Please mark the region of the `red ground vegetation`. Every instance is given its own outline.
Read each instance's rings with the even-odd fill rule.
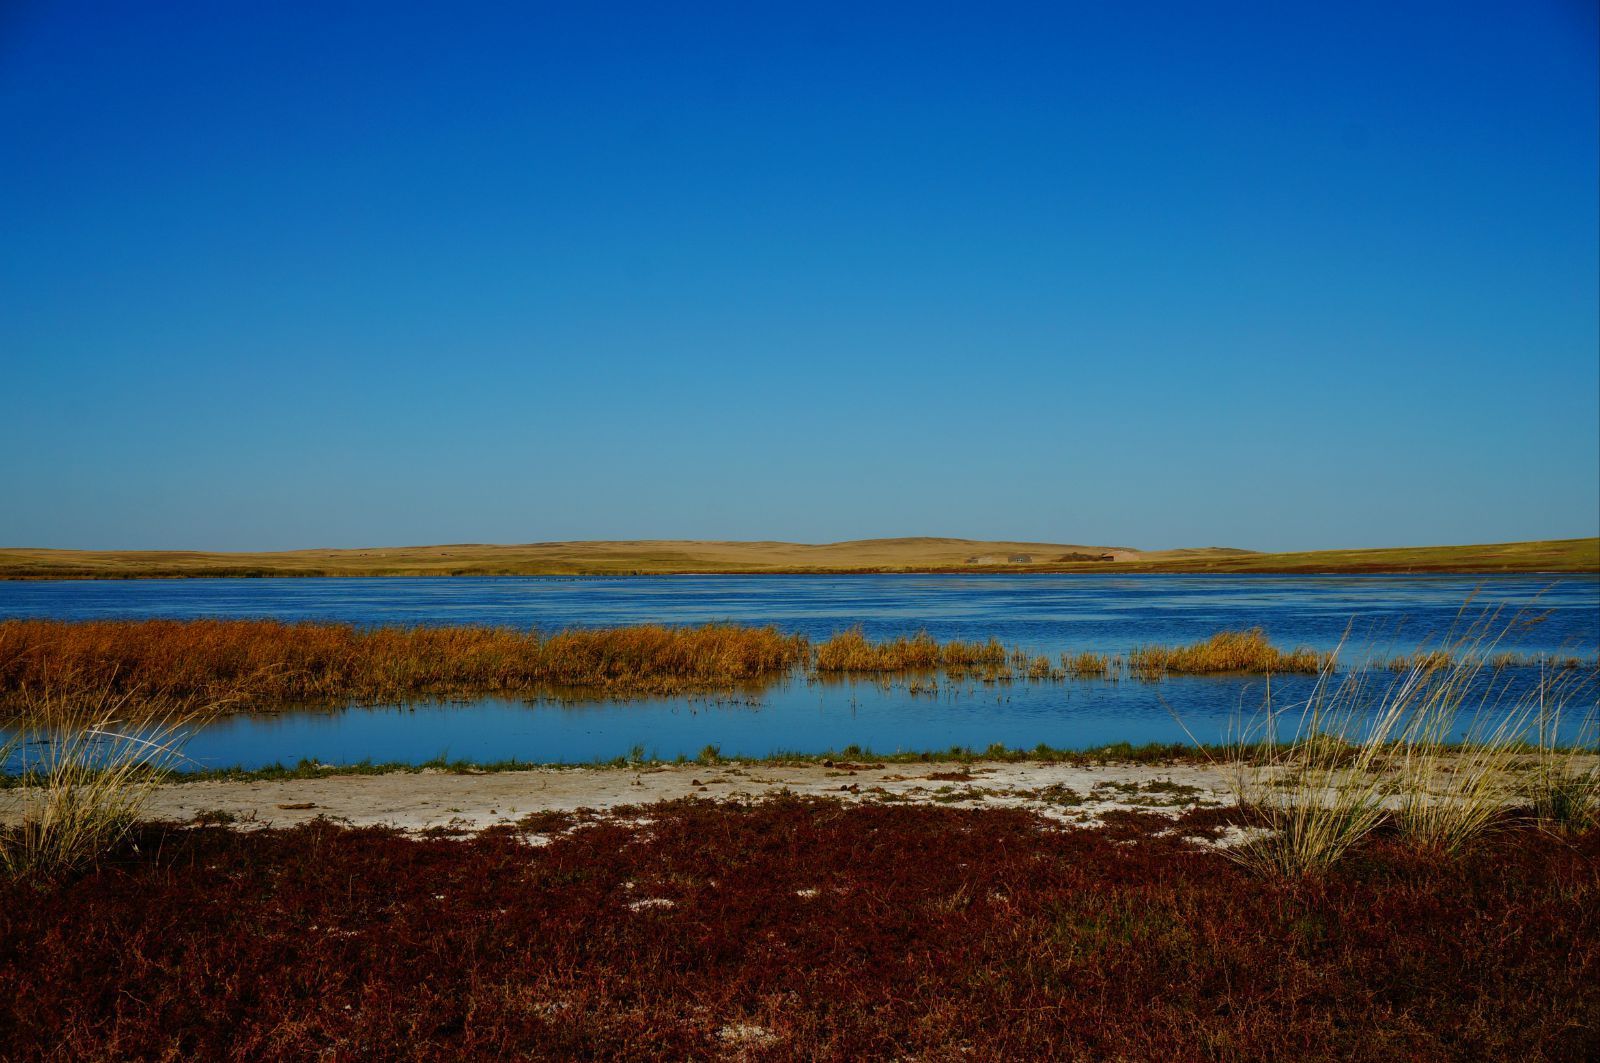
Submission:
[[[595,1058],[1584,1059],[1600,1054],[1600,833],[1563,840],[1530,829],[1504,830],[1460,862],[1426,857],[1382,837],[1323,880],[1268,883],[1169,831],[1171,820],[1124,812],[1106,830],[1061,829],[1027,812],[863,805],[780,799],[745,807],[686,801],[636,810],[637,820],[584,823],[550,814],[527,824],[555,838],[537,847],[510,829],[464,840],[420,839],[326,824],[247,834],[221,829],[144,829],[136,846],[83,877],[50,888],[0,883],[0,1040],[9,1059]],[[1204,810],[1182,821],[1190,835],[1214,831],[1225,814]]]

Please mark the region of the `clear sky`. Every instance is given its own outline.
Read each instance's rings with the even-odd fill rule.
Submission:
[[[801,4],[9,2],[0,14],[0,545],[235,549],[639,537],[834,539],[928,533],[1154,547],[1213,544],[1282,549],[1588,536],[1600,531],[1600,117],[1594,0],[1483,3]]]

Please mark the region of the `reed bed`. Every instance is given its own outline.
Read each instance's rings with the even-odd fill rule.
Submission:
[[[1002,669],[1015,655],[1017,651],[1009,651],[995,639],[984,642],[949,641],[941,643],[924,631],[910,637],[901,637],[875,642],[867,639],[860,628],[853,628],[836,634],[815,646],[813,662],[817,671],[827,673],[868,673],[943,669],[958,672],[977,669]]]
[[[1384,659],[1383,666],[1393,673],[1429,672],[1449,667],[1455,663],[1453,656],[1449,653],[1441,650],[1420,650],[1414,653],[1397,655]]]
[[[1193,674],[1242,673],[1318,673],[1331,662],[1333,657],[1304,647],[1286,651],[1274,646],[1260,627],[1245,630],[1218,632],[1202,643],[1176,647],[1146,645],[1135,648],[1128,656],[1128,667],[1136,675],[1154,677],[1169,673]]]
[[[363,629],[343,624],[282,622],[271,620],[159,620],[78,622],[0,620],[0,708],[20,715],[29,691],[50,691],[64,696],[130,698],[129,707],[163,711],[173,703],[227,697],[239,707],[494,693],[527,694],[558,687],[587,687],[611,694],[662,693],[725,687],[759,679],[801,663],[807,653],[806,639],[771,629],[717,623],[686,629],[654,625],[543,634],[502,628],[420,627]]]
[[[357,627],[343,624],[257,620],[126,620],[106,621],[0,620],[0,717],[21,715],[28,692],[55,692],[89,705],[99,696],[129,696],[128,710],[157,715],[185,702],[227,700],[241,710],[267,710],[290,706],[492,695],[614,697],[725,691],[752,688],[800,669],[823,679],[914,672],[941,672],[951,679],[984,682],[1142,679],[1156,682],[1168,674],[1315,673],[1332,662],[1332,656],[1307,649],[1280,650],[1259,628],[1221,633],[1190,646],[1143,645],[1126,656],[1091,652],[1061,654],[1056,660],[989,640],[940,642],[926,632],[872,641],[858,626],[816,643],[769,628],[720,623],[688,628],[653,625],[548,633],[485,627]],[[1455,647],[1411,655],[1402,674],[1535,661],[1549,669],[1593,677],[1593,669],[1572,667],[1572,658],[1516,658]]]
[[[1394,673],[1404,673],[1416,670],[1433,670],[1451,666],[1458,655],[1480,658],[1482,663],[1493,669],[1504,670],[1514,668],[1539,668],[1554,672],[1594,671],[1600,668],[1600,658],[1587,659],[1569,654],[1529,654],[1510,651],[1497,651],[1487,652],[1470,650],[1423,649],[1409,654],[1399,654],[1383,658],[1376,663]]]
[[[1062,673],[1070,678],[1079,679],[1115,679],[1120,677],[1124,665],[1120,656],[1088,652],[1081,652],[1076,654],[1063,653],[1060,659]]]

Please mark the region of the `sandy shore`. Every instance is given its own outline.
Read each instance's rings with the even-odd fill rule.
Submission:
[[[913,765],[864,763],[772,765],[760,764],[670,765],[629,768],[547,768],[474,774],[432,771],[268,781],[209,781],[158,786],[145,812],[148,818],[184,822],[207,816],[240,826],[285,827],[323,816],[358,825],[389,825],[414,832],[440,826],[471,830],[513,822],[534,812],[608,809],[694,796],[714,800],[751,800],[784,792],[853,802],[867,800],[953,805],[960,807],[1025,807],[1068,822],[1092,823],[1108,810],[1131,809],[1178,812],[1202,803],[1232,803],[1224,771],[1206,765],[1115,765],[918,763]]]

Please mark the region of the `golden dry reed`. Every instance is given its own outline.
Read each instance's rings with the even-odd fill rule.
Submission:
[[[90,697],[130,695],[146,705],[225,697],[241,708],[335,701],[391,700],[463,694],[526,694],[557,687],[584,687],[615,694],[673,692],[726,687],[781,672],[803,661],[807,640],[771,628],[716,624],[684,629],[653,625],[544,634],[500,628],[448,627],[364,628],[328,623],[285,623],[273,620],[158,620],[67,622],[44,620],[0,620],[0,707],[20,713],[20,695],[33,690]]]
[[[1596,667],[1597,662],[1569,654],[1529,654],[1506,651],[1489,653],[1474,650],[1422,649],[1410,654],[1400,654],[1380,659],[1377,663],[1396,673],[1407,673],[1415,670],[1434,671],[1455,665],[1457,656],[1463,653],[1476,653],[1482,660],[1478,662],[1494,669],[1523,668],[1541,668],[1552,672],[1573,671]]]
[[[140,815],[154,787],[183,760],[182,748],[189,735],[221,707],[217,704],[171,701],[160,711],[133,711],[136,700],[131,694],[88,696],[30,690],[21,694],[28,729],[14,732],[0,746],[0,762],[15,767],[23,785],[0,787],[0,871],[12,876],[45,879],[69,873],[93,863],[119,843]]]
[[[90,700],[130,695],[128,710],[155,713],[182,701],[224,699],[240,710],[321,704],[493,695],[520,696],[573,692],[615,697],[731,690],[773,680],[797,669],[811,668],[821,678],[938,670],[957,680],[1116,680],[1128,674],[1147,681],[1182,673],[1317,673],[1332,657],[1309,649],[1279,650],[1260,629],[1222,632],[1195,646],[1141,646],[1126,656],[1087,652],[1060,655],[1058,662],[989,640],[940,642],[927,633],[871,641],[856,627],[817,643],[770,628],[717,623],[698,627],[651,625],[552,633],[481,627],[357,627],[343,624],[260,620],[162,620],[68,621],[0,620],[0,716],[23,717],[26,694],[51,692]],[[1439,672],[1464,650],[1455,647],[1409,658],[1406,671]]]
[[[1260,627],[1242,631],[1222,631],[1203,642],[1186,646],[1172,647],[1153,645],[1140,646],[1130,653],[1128,663],[1130,670],[1139,676],[1157,676],[1168,673],[1201,674],[1237,672],[1260,673],[1319,673],[1331,662],[1331,655],[1304,648],[1285,651],[1272,645]]]
[[[1069,677],[1079,679],[1114,679],[1120,675],[1122,668],[1122,661],[1120,657],[1090,652],[1083,652],[1076,654],[1061,654],[1062,672]]]
[[[1016,651],[1008,651],[996,640],[981,642],[949,641],[942,644],[923,631],[910,638],[903,637],[877,642],[869,641],[858,627],[834,635],[815,647],[814,665],[819,672],[883,672],[940,669],[953,670],[1004,666]]]

